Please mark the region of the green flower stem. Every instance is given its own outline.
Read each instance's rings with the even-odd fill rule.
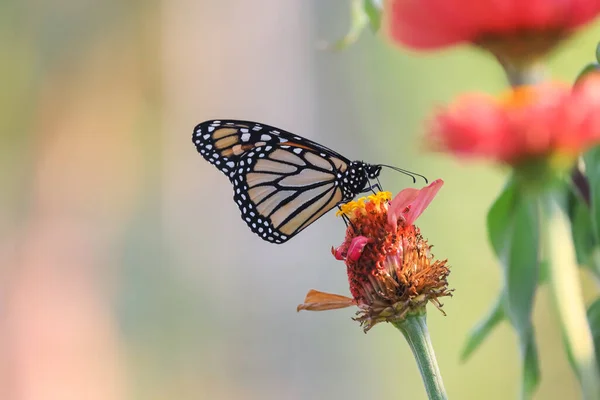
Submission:
[[[508,81],[511,87],[515,88],[524,85],[530,85],[539,83],[545,80],[545,72],[544,67],[540,64],[533,64],[526,66],[515,66],[509,62],[498,57],[496,57],[503,68]]]
[[[557,198],[550,194],[542,198],[543,221],[546,238],[545,244],[547,253],[550,287],[566,345],[579,378],[584,399],[595,400],[600,399],[600,376],[595,357],[593,338],[587,321],[586,310],[579,278],[579,272],[568,219],[558,203]]]
[[[404,321],[398,322],[393,322],[393,325],[401,331],[406,339],[413,353],[420,371],[428,396],[429,400],[442,400],[447,398],[441,375],[430,338],[426,322],[426,313],[421,315],[415,315],[407,317]]]

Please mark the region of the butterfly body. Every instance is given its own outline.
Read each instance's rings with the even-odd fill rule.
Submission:
[[[382,166],[368,164],[361,161],[352,161],[330,149],[317,143],[272,126],[248,121],[228,120],[211,120],[199,124],[195,127],[192,139],[199,153],[228,177],[234,187],[234,200],[240,209],[242,218],[254,233],[270,243],[282,243],[287,241],[334,207],[352,200],[357,195],[371,189],[370,180],[377,178]]]

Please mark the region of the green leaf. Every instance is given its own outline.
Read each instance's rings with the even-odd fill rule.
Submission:
[[[466,361],[488,336],[499,323],[505,319],[503,308],[502,296],[499,297],[494,305],[488,313],[470,332],[460,357],[461,361]]]
[[[504,217],[509,214],[514,207],[515,206],[517,194],[515,181],[509,181],[503,191],[491,207],[487,217],[487,221],[488,233],[491,244],[496,255],[500,255],[507,236],[509,234],[506,228],[507,221]]]
[[[539,264],[538,281],[538,286],[540,286],[548,282],[549,280],[549,263],[545,260],[541,260]]]
[[[539,215],[537,199],[521,189],[514,180],[510,180],[489,211],[487,220],[489,237],[495,252],[503,267],[504,275],[504,311],[518,335],[522,365],[522,398],[530,398],[539,382],[539,368],[531,318],[534,298],[539,278],[540,258],[540,248]]]
[[[585,215],[580,217],[580,221],[572,220],[574,230],[577,222],[578,236],[573,235],[578,259],[579,263],[579,253],[581,249],[588,251],[587,265],[596,276],[600,278],[600,146],[596,146],[585,153],[583,156],[585,167],[585,173],[589,186],[589,219],[585,222]],[[590,243],[587,240],[593,241],[593,248],[583,247]],[[586,236],[591,230],[591,238],[586,240]],[[588,227],[586,231],[586,224],[590,224]]]
[[[535,291],[537,286],[539,261],[538,256],[539,239],[538,220],[538,214],[535,205],[526,201],[518,204],[513,217],[512,225],[508,228],[512,235],[506,242],[502,257],[504,261],[507,295],[507,305],[510,318],[523,336],[529,331],[531,323],[531,315]]]
[[[597,245],[595,239],[591,213],[587,204],[577,196],[571,196],[570,199],[571,204],[569,214],[571,221],[571,225],[572,235],[576,253],[577,261],[579,265],[589,265],[590,259]]]
[[[596,279],[600,279],[600,244],[596,235],[594,219],[588,201],[591,201],[591,190],[589,189],[589,180],[578,167],[571,175],[571,184],[566,200],[566,206],[563,207],[570,220],[571,231],[578,265],[589,269],[596,277]]]
[[[523,341],[527,338],[531,329],[531,315],[534,297],[538,281],[539,261],[539,216],[535,198],[520,192],[515,182],[511,180],[489,211],[488,218],[488,233],[494,249],[504,269],[506,314]]]
[[[377,32],[380,28],[381,24],[381,17],[382,7],[381,0],[364,0],[364,10],[367,15],[369,19],[370,25],[373,32]]]
[[[590,187],[590,209],[592,230],[597,241],[600,236],[600,145],[586,152],[583,157],[585,164],[585,175],[587,176]]]
[[[590,328],[592,335],[595,347],[595,351],[596,361],[599,365],[600,369],[600,298],[598,298],[590,305],[587,311],[587,317]]]
[[[522,392],[521,399],[531,399],[539,383],[540,377],[537,349],[533,332],[532,329],[527,339],[521,346],[522,364]]]

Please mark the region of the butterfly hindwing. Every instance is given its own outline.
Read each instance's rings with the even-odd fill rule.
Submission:
[[[320,155],[311,150],[285,145],[272,148],[265,146],[258,147],[241,158],[238,164],[238,169],[232,182],[234,186],[234,200],[240,209],[242,216],[252,231],[267,241],[281,243],[288,240],[342,201],[342,191],[338,184],[337,175],[341,171],[331,160],[321,161],[316,165],[308,161]]]

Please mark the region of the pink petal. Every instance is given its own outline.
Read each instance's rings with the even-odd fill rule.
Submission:
[[[388,209],[388,222],[392,227],[395,232],[397,226],[397,222],[400,218],[404,218],[403,213],[407,207],[410,207],[410,205],[417,197],[419,193],[420,189],[407,188],[398,193],[392,201]]]
[[[431,202],[443,184],[443,180],[437,179],[427,186],[419,190],[411,188],[405,189],[398,193],[391,203],[388,209],[388,222],[395,229],[397,225],[397,221],[401,219],[408,225],[412,225],[423,212]]]
[[[351,261],[357,261],[360,257],[366,244],[370,242],[369,238],[362,236],[356,236],[351,242],[347,254],[347,258]]]

